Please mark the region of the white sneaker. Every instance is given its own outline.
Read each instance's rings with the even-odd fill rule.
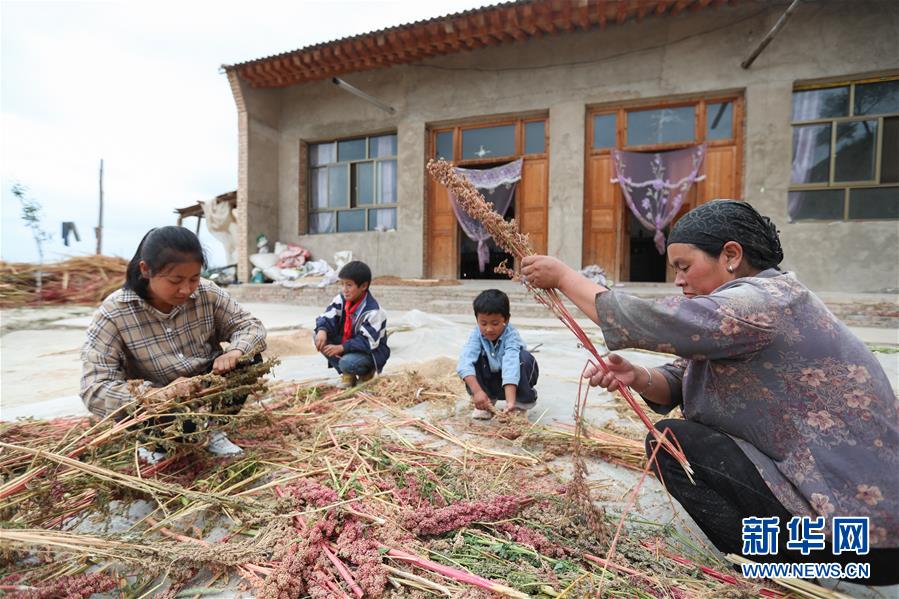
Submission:
[[[478,420],[489,420],[493,418],[493,414],[491,411],[474,408],[471,414],[471,418]]]
[[[138,447],[137,452],[140,460],[150,465],[155,465],[164,459],[167,455],[167,453],[163,451],[151,451],[144,447]]]
[[[210,434],[210,439],[205,449],[216,456],[230,456],[237,455],[243,452],[243,449],[230,441],[225,433],[220,431],[215,431]]]

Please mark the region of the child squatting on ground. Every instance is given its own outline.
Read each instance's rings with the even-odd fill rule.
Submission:
[[[521,413],[534,407],[537,399],[536,384],[540,372],[535,358],[528,352],[517,330],[510,323],[510,305],[508,296],[500,290],[490,289],[482,292],[474,299],[473,306],[477,324],[462,350],[456,370],[465,383],[475,408],[471,417],[478,419],[489,419],[493,416],[492,406],[500,399],[506,399],[505,413]]]
[[[370,268],[362,261],[353,261],[346,264],[338,273],[341,292],[332,301],[323,314],[316,319],[314,341],[316,349],[327,358],[329,366],[336,369],[341,375],[340,388],[349,388],[361,381],[367,381],[382,370],[390,355],[386,331],[387,322],[386,315],[369,291],[372,275]]]
[[[142,388],[163,387],[184,379],[209,372],[223,374],[241,366],[237,361],[244,356],[253,356],[254,361],[261,361],[259,353],[265,349],[266,331],[261,322],[215,285],[199,276],[206,263],[202,246],[194,233],[178,225],[151,229],[144,237],[128,266],[124,286],[106,298],[94,314],[81,355],[83,365],[80,396],[91,413],[100,418],[111,416],[117,420],[126,417],[124,407],[133,400],[128,380],[143,379]],[[231,442],[223,431],[211,431],[206,449],[215,455],[224,456],[241,454],[241,448]],[[165,450],[154,441],[155,431],[149,427],[145,440],[150,447],[139,447],[138,455],[147,463],[156,463],[165,457]],[[234,397],[213,408],[217,414],[237,414],[247,399],[244,395]],[[185,434],[196,433],[198,424],[188,419],[181,427]],[[229,342],[228,351],[222,351],[221,342]]]

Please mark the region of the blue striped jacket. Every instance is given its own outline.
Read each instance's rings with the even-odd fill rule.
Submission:
[[[390,351],[387,342],[387,323],[386,312],[380,308],[378,303],[371,293],[367,292],[362,305],[356,310],[353,321],[353,336],[342,344],[346,352],[361,352],[370,354],[379,373],[383,368],[390,355]],[[341,344],[345,317],[344,298],[342,294],[338,294],[330,303],[323,314],[316,318],[315,332],[322,330],[326,331],[329,344]]]

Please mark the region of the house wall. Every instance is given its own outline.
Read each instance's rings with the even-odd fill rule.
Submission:
[[[574,32],[478,50],[381,70],[346,75],[344,79],[397,109],[391,116],[324,80],[269,92],[254,91],[241,148],[248,172],[241,182],[248,216],[246,248],[260,231],[282,241],[295,241],[328,260],[337,250],[348,249],[371,264],[375,273],[412,277],[423,276],[426,128],[430,124],[541,110],[549,112],[550,156],[548,250],[572,266],[581,267],[586,106],[606,103],[741,90],[746,100],[743,197],[776,222],[781,231],[787,267],[813,288],[867,290],[899,286],[899,226],[896,221],[788,223],[786,210],[791,158],[791,95],[794,82],[884,72],[899,69],[899,3],[888,0],[828,0],[801,4],[788,23],[748,71],[739,66],[784,10],[787,2],[745,1],[732,6],[686,13],[585,32]],[[398,231],[305,235],[306,188],[301,182],[301,143],[386,131],[398,132]]]

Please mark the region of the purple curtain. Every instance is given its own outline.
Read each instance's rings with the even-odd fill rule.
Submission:
[[[483,170],[456,168],[457,173],[465,176],[484,197],[487,202],[492,202],[494,210],[504,217],[514,198],[517,184],[521,177],[522,158],[504,165]],[[477,251],[480,272],[484,272],[486,265],[489,261],[489,249],[487,242],[491,237],[482,224],[468,215],[459,205],[454,195],[450,191],[449,196],[456,217],[462,230],[466,236],[477,243]]]
[[[705,154],[705,143],[686,149],[654,153],[643,153],[612,150],[612,155],[616,178],[611,180],[620,184],[628,207],[642,225],[654,233],[655,244],[660,254],[665,254],[665,237],[663,231],[676,215],[694,182],[706,178],[699,175]]]

